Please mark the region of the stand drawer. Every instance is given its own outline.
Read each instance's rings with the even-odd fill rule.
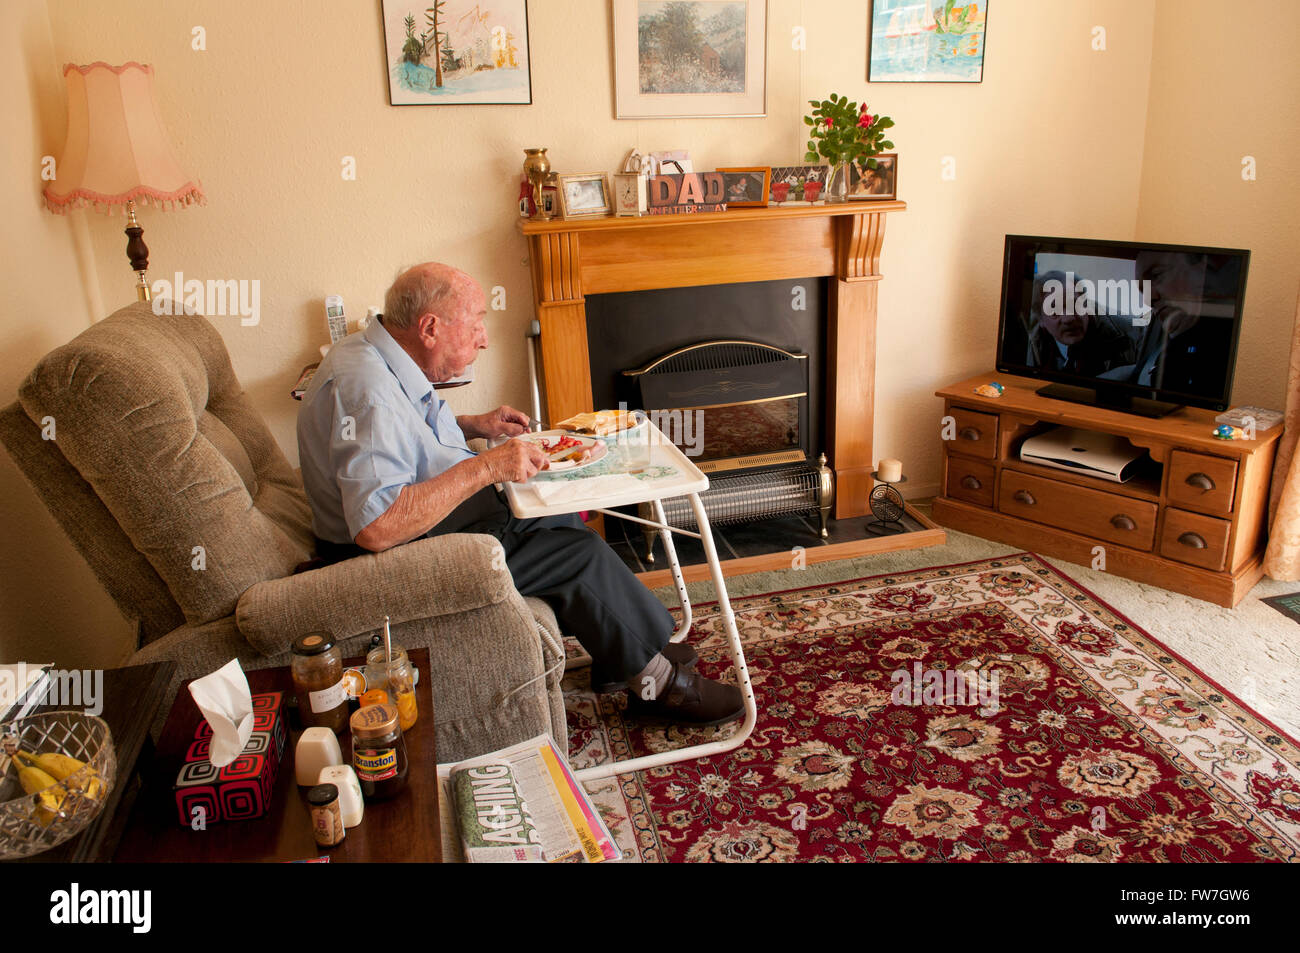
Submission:
[[[998,423],[999,419],[997,415],[984,413],[953,407],[950,412],[955,421],[956,437],[948,445],[952,450],[960,453],[983,458],[992,459],[996,456]]]
[[[947,461],[947,472],[946,495],[956,499],[991,508],[994,502],[994,490],[995,470],[993,465],[955,455],[949,455]]]
[[[1231,459],[1175,450],[1171,456],[1168,500],[1175,505],[1207,513],[1226,515],[1231,513],[1236,482],[1237,462]]]
[[[1231,522],[1168,507],[1165,511],[1164,525],[1161,537],[1160,552],[1164,557],[1215,571],[1222,571],[1225,565],[1231,527]]]
[[[1135,549],[1150,550],[1154,544],[1157,504],[1102,491],[1060,483],[1004,469],[1002,473],[997,508],[1004,513],[1068,530]]]

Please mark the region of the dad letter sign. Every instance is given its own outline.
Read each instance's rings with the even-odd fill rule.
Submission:
[[[649,214],[654,215],[725,211],[727,206],[724,200],[724,179],[722,174],[717,172],[689,173],[652,176],[649,181]]]

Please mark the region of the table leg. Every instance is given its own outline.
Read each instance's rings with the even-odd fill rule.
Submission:
[[[670,641],[679,643],[685,640],[692,626],[692,608],[673,541],[671,528],[667,524],[665,514],[660,499],[651,500],[655,520],[660,524],[660,535],[664,545],[667,558],[676,586],[682,611],[682,617]]]
[[[706,511],[698,494],[689,494],[716,592],[745,708],[744,722],[737,732],[725,740],[689,746],[671,751],[599,765],[574,772],[578,782],[586,782],[734,750],[746,741],[755,727],[757,715],[756,701],[733,612],[731,608],[724,578],[712,536]],[[676,565],[675,553],[670,549],[670,561]],[[682,585],[679,590],[685,599],[685,589]],[[660,517],[660,523],[666,525]]]

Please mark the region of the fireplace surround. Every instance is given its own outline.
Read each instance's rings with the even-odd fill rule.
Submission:
[[[704,215],[519,222],[527,243],[539,327],[540,375],[547,419],[556,420],[595,408],[588,336],[587,295],[825,277],[825,380],[820,417],[826,453],[836,478],[835,519],[867,515],[874,465],[872,438],[874,406],[875,332],[880,255],[887,216],[906,209],[904,202],[891,201],[785,208],[748,208]]]

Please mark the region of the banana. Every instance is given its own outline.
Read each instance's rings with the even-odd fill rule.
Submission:
[[[30,763],[32,767],[43,771],[56,781],[64,781],[76,773],[86,767],[86,763],[66,755],[55,753],[34,754],[21,750],[15,754],[23,763]],[[81,791],[90,798],[98,799],[102,789],[102,781],[93,769],[88,769],[84,783],[80,780],[67,786],[73,790]]]
[[[19,769],[18,776],[20,784],[27,794],[34,794],[38,796],[38,803],[32,815],[34,821],[46,828],[58,817],[66,791],[54,778],[40,768],[24,765]]]

